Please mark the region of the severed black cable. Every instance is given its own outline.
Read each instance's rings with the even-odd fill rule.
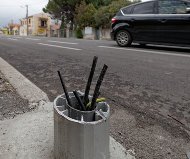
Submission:
[[[78,92],[76,90],[74,91],[73,92],[77,100],[80,107],[81,112],[82,111],[85,111],[86,109],[79,95],[78,96]]]
[[[108,66],[104,64],[103,68],[98,79],[94,92],[91,104],[91,110],[94,110],[96,106],[96,99],[98,98],[99,92],[102,82],[104,78],[104,76],[107,70]]]
[[[62,85],[65,95],[67,101],[70,106],[72,106],[70,98],[68,94],[67,89],[63,81],[60,71],[57,71]]]
[[[91,85],[91,84],[95,70],[98,58],[97,56],[94,56],[92,65],[91,69],[87,83],[84,96],[84,102],[85,106],[89,101],[89,98],[88,98]]]

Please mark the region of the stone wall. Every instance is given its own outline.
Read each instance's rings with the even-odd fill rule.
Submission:
[[[110,40],[111,39],[110,35],[111,29],[104,28],[100,28],[100,39],[103,40]]]

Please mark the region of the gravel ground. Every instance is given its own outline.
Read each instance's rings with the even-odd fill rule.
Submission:
[[[8,119],[10,118],[14,118],[16,115],[25,113],[26,112],[31,110],[28,105],[29,105],[27,100],[21,98],[16,91],[5,78],[1,72],[0,73],[0,120]]]

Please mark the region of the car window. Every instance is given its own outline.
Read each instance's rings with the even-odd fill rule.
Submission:
[[[122,16],[124,14],[121,13],[121,9],[120,11],[116,13],[116,16]]]
[[[122,12],[125,14],[131,14],[131,13],[133,6],[129,6],[124,8],[123,7]]]
[[[142,3],[137,5],[134,7],[133,14],[153,14],[154,12],[154,2],[145,2],[147,3]]]
[[[189,12],[187,10],[190,6],[190,2],[177,0],[172,0],[174,1],[168,0],[161,0],[160,2],[159,0],[159,5],[158,9],[160,14],[185,14]]]

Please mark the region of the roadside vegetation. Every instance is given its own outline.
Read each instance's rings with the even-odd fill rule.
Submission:
[[[63,29],[69,24],[71,30],[75,30],[79,35],[81,38],[81,31],[78,31],[84,29],[86,26],[91,27],[97,28],[101,27],[105,28],[109,28],[111,23],[111,18],[117,13],[120,8],[131,4],[132,2],[128,0],[68,0],[49,0],[49,1],[45,8],[43,8],[43,11],[52,15],[53,18],[61,20],[61,29]],[[139,0],[135,1],[134,3],[139,2]]]

